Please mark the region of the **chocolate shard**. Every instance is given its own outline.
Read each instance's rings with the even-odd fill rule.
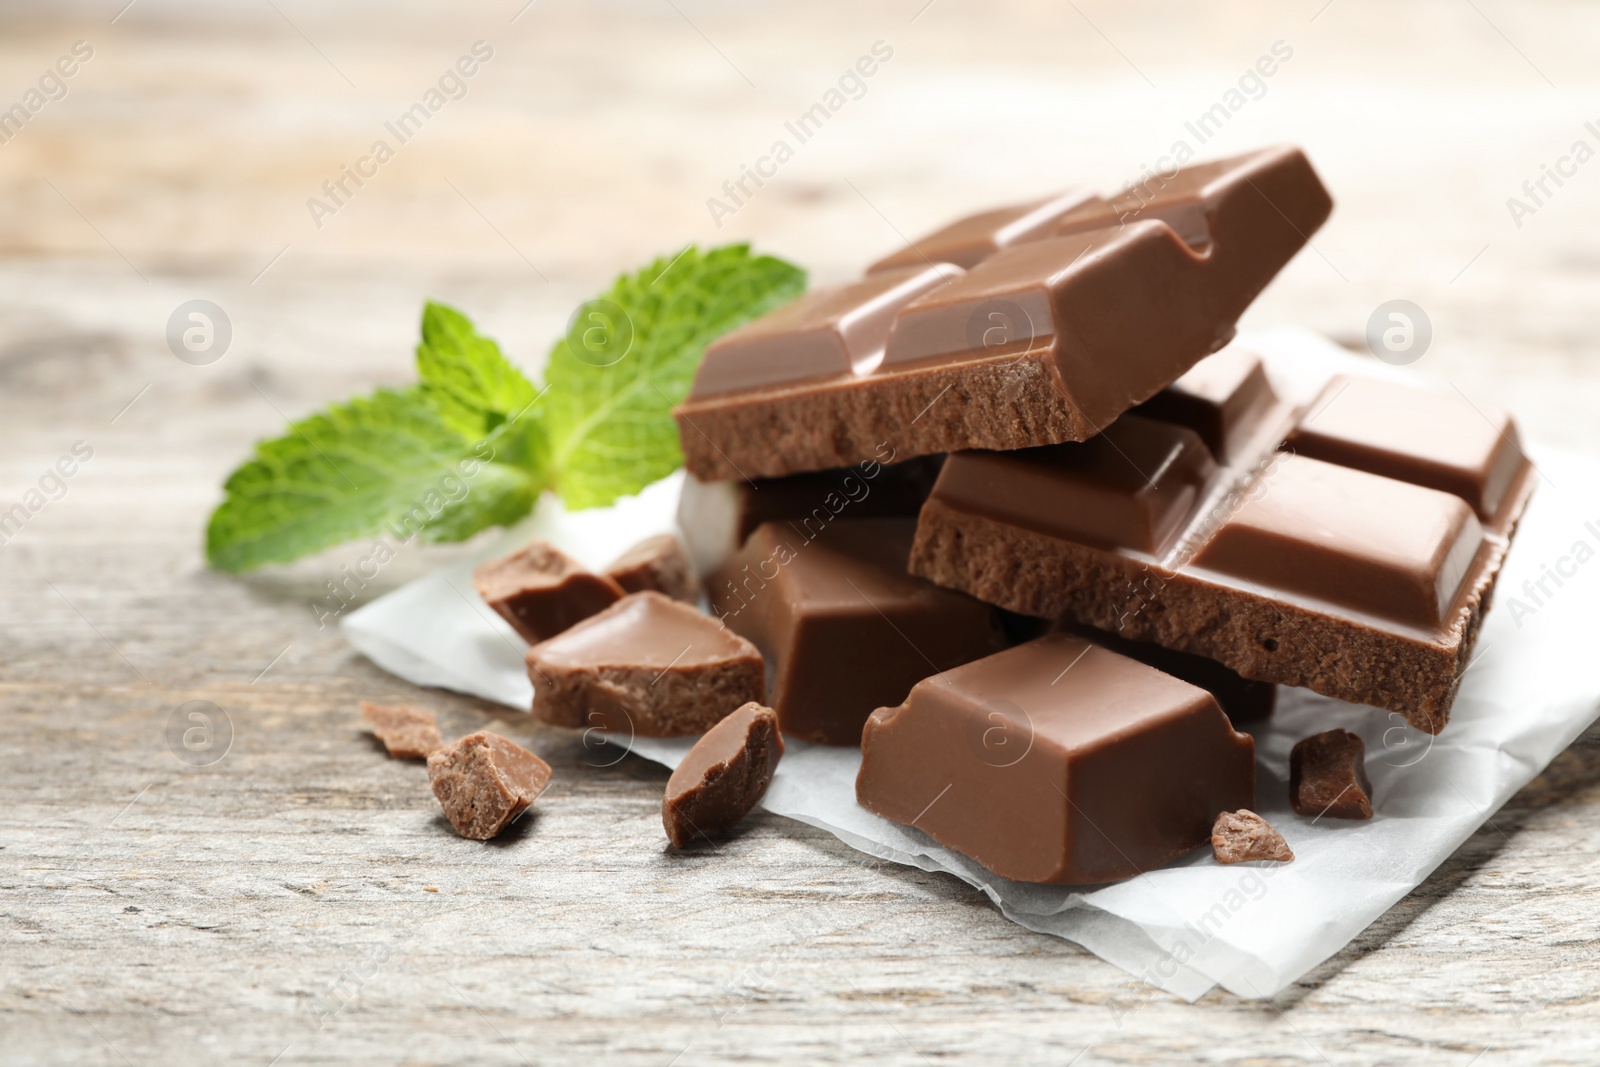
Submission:
[[[1514,447],[1501,450],[1471,428],[1459,416],[1426,447],[1370,413],[1413,404],[1416,390],[1383,382],[1335,383],[1312,408],[1300,412],[1260,386],[1255,361],[1229,354],[1220,372],[1202,364],[1215,388],[1191,388],[1186,403],[1149,406],[1120,419],[1095,441],[1005,453],[967,452],[950,454],[920,514],[910,571],[1022,615],[1066,619],[1218,661],[1246,678],[1310,688],[1325,695],[1400,712],[1416,728],[1436,734],[1445,724],[1513,532],[1532,492],[1536,472]],[[1479,472],[1445,492],[1442,455],[1457,456],[1456,470]],[[1323,459],[1280,449],[1286,439],[1307,445]],[[1496,475],[1504,454],[1518,457],[1515,474]],[[1329,417],[1348,395],[1350,412]],[[1430,397],[1418,410],[1442,411]],[[1340,435],[1361,445],[1331,446]]]
[[[526,661],[534,687],[533,714],[545,723],[572,728],[595,728],[629,736],[670,737],[703,733],[743,704],[765,700],[765,669],[761,653],[750,642],[694,608],[652,591],[627,595],[611,607],[529,650]]]
[[[429,782],[448,820],[460,836],[485,841],[496,836],[527,809],[548,785],[552,772],[548,764],[532,752],[497,734],[480,730],[433,752],[428,758]]]
[[[545,540],[536,540],[505,557],[482,564],[473,571],[474,583],[481,597],[532,645],[554,636],[612,604],[624,594],[612,579],[588,571],[583,565]]]
[[[1255,812],[1245,809],[1231,812],[1224,811],[1217,816],[1211,835],[1211,842],[1216,860],[1223,864],[1263,861],[1292,862],[1294,855],[1281,833]]]
[[[945,456],[925,456],[893,463],[893,448],[884,448],[880,459],[871,459],[851,467],[772,478],[703,482],[686,475],[680,497],[678,520],[697,572],[706,576],[726,562],[758,526],[769,521],[791,521],[798,532],[809,538],[836,518],[914,517],[930,492]]]
[[[1299,815],[1347,819],[1368,819],[1372,817],[1372,788],[1364,767],[1364,743],[1358,735],[1342,729],[1334,729],[1305,738],[1293,747],[1290,759],[1290,800],[1293,808]]]
[[[673,846],[683,848],[698,836],[709,836],[733,828],[751,811],[765,793],[785,749],[775,711],[751,701],[720,721],[699,739],[672,774],[666,786],[662,809],[663,826]]]
[[[1183,171],[1156,190],[1132,190],[1111,204],[1064,213],[1056,236],[1011,242],[960,274],[955,267],[893,313],[879,360],[874,332],[870,359],[841,341],[815,346],[804,338],[839,335],[833,323],[857,316],[881,324],[882,288],[912,268],[869,275],[863,282],[816,293],[716,342],[686,402],[676,411],[688,471],[702,480],[780,475],[845,466],[863,460],[889,440],[903,457],[965,449],[1007,450],[1091,438],[1125,410],[1147,399],[1232,338],[1237,317],[1328,216],[1332,203],[1304,156],[1296,149],[1272,149]],[[789,339],[774,356],[779,334]]]
[[[758,527],[738,553],[707,582],[712,608],[732,630],[750,639],[763,653],[772,672],[771,700],[787,737],[834,745],[859,745],[863,721],[876,708],[899,702],[921,679],[1003,648],[1006,642],[991,607],[905,573],[915,523],[908,519],[839,519],[814,532],[797,525],[768,523]]]
[[[1216,812],[1254,805],[1253,741],[1234,730],[1210,693],[1078,638],[1059,632],[956,668],[917,684],[903,705],[875,710],[862,733],[863,760],[856,784],[859,803],[881,816],[917,828],[1003,877],[1028,882],[1087,884],[1126,878],[1161,865],[1208,843]]]
[[[362,702],[360,708],[362,716],[370,726],[374,735],[384,744],[389,756],[396,758],[424,758],[443,744],[434,714],[424,709],[406,706],[388,706]]]
[[[700,587],[683,546],[675,535],[662,534],[648,538],[632,547],[609,566],[604,574],[627,593],[655,591],[677,600],[693,603],[699,598]]]

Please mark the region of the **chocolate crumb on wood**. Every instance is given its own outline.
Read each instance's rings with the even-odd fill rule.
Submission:
[[[700,587],[683,546],[677,537],[669,533],[646,538],[625,552],[608,567],[605,574],[627,593],[656,591],[677,600],[693,603],[699,598]]]
[[[536,540],[509,555],[480,565],[473,572],[474,584],[482,598],[531,644],[553,637],[612,604],[623,596],[623,590],[610,578],[590,572],[582,564],[546,541]]]
[[[462,738],[434,752],[428,759],[428,774],[433,791],[452,826],[460,836],[478,840],[492,839],[514,820],[543,792],[551,779],[552,769],[539,757],[506,738],[483,730]]]
[[[1212,831],[1211,840],[1216,860],[1223,864],[1258,861],[1292,862],[1295,856],[1282,835],[1257,813],[1246,809],[1219,813]]]
[[[528,650],[527,665],[534,685],[533,714],[543,722],[565,727],[614,731],[629,736],[669,737],[701,734],[744,704],[765,701],[765,663],[756,646],[696,609],[655,592],[629,594],[607,610]]]
[[[378,705],[363,701],[360,706],[361,714],[370,726],[374,735],[384,744],[389,755],[394,758],[423,759],[444,744],[433,713],[417,707]]]
[[[722,720],[698,740],[669,778],[662,804],[663,825],[672,844],[680,849],[698,836],[708,836],[734,827],[748,814],[765,793],[785,748],[775,711],[752,701]]]
[[[1364,768],[1364,743],[1358,735],[1342,729],[1334,729],[1305,738],[1294,746],[1290,760],[1290,799],[1295,812],[1305,816],[1350,819],[1368,819],[1372,817],[1372,788]]]

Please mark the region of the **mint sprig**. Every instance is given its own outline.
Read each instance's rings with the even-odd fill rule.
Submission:
[[[257,444],[254,457],[230,474],[206,532],[207,557],[214,567],[236,572],[292,560],[354,538],[387,535],[399,540],[460,541],[488,527],[513,523],[531,511],[541,492],[552,487],[573,508],[603,506],[639,490],[682,465],[671,408],[685,398],[706,345],[718,335],[798,295],[805,287],[805,272],[774,257],[752,256],[743,244],[702,252],[693,248],[618,279],[611,290],[581,307],[568,334],[553,347],[540,391],[462,313],[438,303],[426,304],[416,356],[420,382],[405,390],[381,390],[292,423],[286,435]]]

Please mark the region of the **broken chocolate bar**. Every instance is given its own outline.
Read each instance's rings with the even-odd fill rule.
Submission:
[[[1192,393],[1158,411],[1178,422],[1129,413],[1092,441],[1008,453],[968,452],[950,455],[920,515],[911,571],[1021,614],[1067,618],[1219,661],[1247,678],[1308,687],[1325,695],[1400,712],[1417,728],[1434,734],[1444,726],[1514,528],[1534,487],[1534,470],[1517,447],[1515,425],[1497,412],[1486,415],[1463,399],[1398,384],[1338,378],[1304,411],[1276,400],[1263,376],[1233,368],[1217,376],[1237,383],[1234,393]],[[1416,413],[1427,433],[1405,426],[1406,413]],[[1255,360],[1230,351],[1220,358]]]
[[[1372,788],[1364,767],[1364,743],[1358,735],[1341,729],[1334,729],[1305,738],[1293,747],[1290,760],[1290,801],[1295,811],[1304,816],[1350,819],[1368,819],[1372,817]]]
[[[763,523],[707,584],[712,608],[732,630],[750,639],[763,653],[772,672],[771,700],[787,737],[835,745],[859,745],[863,722],[874,709],[903,701],[913,685],[927,677],[1004,648],[1006,641],[990,606],[905,573],[915,522],[909,519],[839,519],[809,534],[783,523]]]
[[[786,521],[797,534],[808,539],[836,518],[914,517],[929,493],[943,461],[943,455],[924,456],[898,463],[890,462],[894,452],[886,445],[879,459],[868,460],[849,468],[762,479],[703,482],[686,475],[680,497],[678,520],[698,574],[707,575],[722,565],[760,524],[770,521]]]
[[[654,590],[674,599],[692,603],[698,599],[700,588],[681,543],[673,534],[662,534],[647,539],[632,547],[607,568],[605,575],[627,593]]]
[[[1294,856],[1283,836],[1257,813],[1246,809],[1219,813],[1212,831],[1211,840],[1216,860],[1223,864],[1260,861],[1291,862]]]
[[[497,734],[480,730],[433,752],[427,759],[430,784],[450,823],[461,836],[478,840],[492,839],[526,810],[548,785],[552,772],[548,764],[532,752]]]
[[[765,668],[760,652],[748,641],[696,609],[653,591],[628,595],[609,608],[529,650],[526,663],[534,685],[533,714],[544,722],[571,728],[593,728],[631,736],[666,737],[700,734],[746,703],[765,700]]]
[[[757,703],[746,704],[714,726],[696,742],[668,780],[662,806],[663,826],[672,845],[682,848],[698,836],[709,836],[736,826],[764,795],[785,749],[775,712]]]
[[[919,682],[903,705],[875,710],[864,728],[856,796],[866,809],[919,830],[1002,876],[1019,881],[1077,884],[1107,882],[1144,872],[1209,843],[1217,812],[1254,806],[1254,741],[1234,730],[1209,692],[1068,634],[1052,634]]]
[[[473,571],[474,584],[482,598],[532,645],[554,636],[612,604],[624,594],[612,579],[591,573],[578,562],[548,542],[536,540],[506,557],[482,564]]]
[[[396,758],[425,758],[443,743],[433,713],[424,709],[405,706],[382,706],[362,701],[360,710],[375,736],[383,743],[389,755]]]
[[[1186,169],[1126,191],[1110,201],[1095,200],[1061,210],[1054,226],[1034,222],[1028,208],[1012,219],[964,220],[955,230],[993,231],[988,239],[937,236],[906,265],[884,263],[859,282],[811,293],[711,344],[689,397],[676,413],[687,469],[701,480],[766,477],[846,466],[869,458],[887,441],[902,458],[967,448],[1010,449],[1091,438],[1122,412],[1147,399],[1232,338],[1238,316],[1326,219],[1332,203],[1302,152],[1280,147]],[[973,263],[969,271],[933,255]]]

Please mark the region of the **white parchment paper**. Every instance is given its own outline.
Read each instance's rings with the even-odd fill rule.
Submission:
[[[1421,882],[1512,795],[1583,731],[1600,711],[1600,678],[1594,617],[1600,565],[1600,461],[1529,447],[1543,475],[1509,558],[1447,728],[1435,739],[1403,726],[1400,716],[1284,688],[1274,717],[1257,727],[1258,810],[1283,832],[1298,859],[1289,865],[1220,867],[1206,851],[1122,883],[1084,890],[1009,882],[914,831],[869,814],[854,801],[858,750],[792,743],[762,804],[771,811],[824,829],[866,854],[932,871],[946,871],[984,891],[1007,917],[1033,930],[1069,939],[1157,987],[1193,1001],[1217,984],[1242,997],[1269,997],[1333,954]],[[525,710],[531,702],[521,640],[477,598],[464,562],[412,582],[350,615],[342,626],[351,643],[380,666],[416,684],[445,687]],[[1297,817],[1287,804],[1287,754],[1297,739],[1338,725],[1364,736],[1377,813],[1365,823]],[[673,529],[680,474],[611,508],[568,514],[550,497],[484,559],[535,536],[549,538],[592,566],[600,567],[645,535]],[[1358,357],[1303,331],[1275,331],[1240,339],[1266,357],[1275,386],[1289,397],[1306,398],[1337,371],[1405,379],[1404,372]],[[646,758],[674,767],[692,741],[636,739],[630,748]]]

